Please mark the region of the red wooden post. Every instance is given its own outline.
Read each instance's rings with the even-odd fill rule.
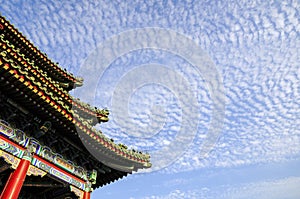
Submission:
[[[90,192],[86,191],[85,190],[83,197],[83,199],[90,199]]]
[[[0,197],[2,199],[17,199],[22,187],[25,180],[28,169],[31,163],[29,159],[27,157],[23,159],[22,158],[17,168],[10,176],[6,184]]]

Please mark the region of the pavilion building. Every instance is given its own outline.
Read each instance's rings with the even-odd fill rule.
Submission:
[[[0,15],[0,139],[0,187],[1,199],[26,199],[30,198],[35,199],[71,199],[76,198],[89,199],[91,192],[97,188],[111,183],[139,169],[151,167],[149,154],[127,149],[126,145],[114,143],[113,139],[108,138],[100,131],[94,128],[96,124],[108,121],[109,110],[93,107],[71,96],[69,91],[83,84],[83,80],[70,74],[48,58],[46,54],[39,50],[27,39],[4,17]]]

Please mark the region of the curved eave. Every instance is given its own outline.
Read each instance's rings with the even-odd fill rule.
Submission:
[[[97,107],[92,107],[86,103],[83,102],[78,99],[72,98],[71,96],[72,101],[73,109],[80,112],[80,115],[85,118],[89,118],[91,117],[96,119],[96,121],[94,124],[102,122],[108,122],[109,120],[108,116],[110,111],[102,109],[95,108]]]
[[[65,105],[66,104],[72,105],[74,110],[79,110],[84,118],[89,119],[93,118],[93,123],[94,125],[99,122],[106,122],[110,119],[108,119],[108,114],[110,113],[103,114],[104,110],[100,110],[89,106],[85,103],[75,99],[70,96],[68,92],[67,92],[61,88],[54,82],[49,78],[47,77],[42,73],[40,71],[34,64],[28,63],[28,61],[24,56],[24,55],[17,51],[10,45],[8,41],[4,40],[3,37],[0,37],[1,43],[1,47],[5,51],[10,54],[11,57],[14,57],[15,60],[18,60],[23,67],[22,68],[26,68],[28,70],[25,72],[23,71],[24,74],[31,73],[32,77],[34,77],[37,84],[39,82],[41,86],[40,87],[40,88],[45,87],[44,90],[47,89],[51,96],[55,95],[63,100],[64,100]],[[22,73],[21,71],[21,66],[20,68],[16,67],[13,68],[17,69],[17,70]],[[11,60],[12,64],[13,60]]]
[[[0,29],[2,33],[5,30],[7,30],[9,35],[15,38],[16,43],[18,41],[23,48],[23,46],[27,46],[25,55],[29,57],[33,60],[37,60],[37,59],[41,62],[43,62],[43,65],[48,66],[43,68],[55,77],[71,83],[77,87],[82,85],[82,79],[74,77],[73,75],[67,72],[60,67],[49,59],[38,49],[24,36],[7,20],[2,16],[0,16]]]
[[[128,172],[130,173],[139,169],[143,169],[150,168],[152,164],[148,161],[142,162],[135,160],[130,159],[122,155],[118,154],[110,149],[100,144],[94,139],[90,136],[85,133],[81,132],[77,132],[81,140],[86,148],[94,157],[107,166],[108,166],[114,169],[124,172]]]
[[[0,60],[2,68],[1,70],[8,71],[8,73],[4,73],[7,79],[11,81],[12,85],[16,84],[17,87],[22,85],[24,87],[25,84],[28,84],[26,90],[27,94],[18,92],[18,95],[31,95],[35,100],[31,102],[40,106],[46,106],[46,110],[47,109],[51,111],[48,111],[49,116],[56,120],[66,121],[70,124],[75,124],[76,128],[84,133],[84,135],[87,135],[88,140],[92,140],[96,143],[94,145],[105,149],[104,152],[111,155],[107,156],[110,157],[117,158],[128,163],[125,164],[136,164],[142,166],[137,166],[138,169],[139,167],[143,168],[142,164],[149,164],[149,159],[148,155],[136,153],[128,150],[123,149],[112,142],[102,134],[96,131],[84,120],[80,117],[73,116],[77,114],[70,114],[70,110],[64,109],[62,105],[58,104],[53,100],[36,85],[34,83],[24,80],[17,70],[10,69],[8,63],[4,63]],[[71,125],[63,124],[66,126],[70,126]]]
[[[86,147],[94,155],[98,157],[103,157],[107,160],[113,161],[111,163],[117,164],[128,167],[134,166],[135,169],[143,168],[147,168],[151,167],[150,156],[147,154],[135,152],[121,147],[113,142],[103,134],[100,132],[96,131],[96,129],[92,128],[88,125],[81,121],[80,116],[79,118],[75,115],[74,119],[77,130],[78,135],[83,139]]]

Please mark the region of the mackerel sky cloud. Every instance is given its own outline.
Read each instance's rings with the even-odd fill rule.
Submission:
[[[224,103],[224,118],[220,123],[221,129],[211,151],[206,156],[202,156],[203,144],[210,138],[209,129],[214,116],[213,94],[210,90],[210,81],[205,74],[197,73],[197,67],[183,56],[158,48],[139,48],[117,56],[106,66],[105,71],[99,75],[93,92],[85,92],[87,96],[80,96],[83,92],[78,87],[72,94],[84,99],[93,106],[114,110],[114,98],[119,87],[129,82],[138,82],[138,74],[147,71],[142,78],[151,80],[150,83],[138,85],[129,95],[128,105],[125,110],[129,112],[128,126],[136,126],[135,132],[129,131],[120,124],[118,108],[110,114],[110,122],[96,126],[106,135],[135,149],[155,154],[165,147],[173,145],[185,119],[197,127],[194,133],[186,132],[189,143],[170,163],[153,172],[147,171],[135,174],[94,192],[91,198],[237,198],[288,198],[295,199],[300,197],[300,111],[300,1],[204,1],[122,1],[88,0],[83,2],[71,1],[14,1],[1,1],[0,12],[42,51],[47,53],[48,57],[77,76],[82,76],[88,59],[102,44],[127,31],[149,28],[157,28],[175,32],[189,39],[209,57],[221,80],[214,91],[223,93],[224,99],[217,99]],[[190,90],[192,94],[184,97],[189,99],[193,95],[196,100],[196,104],[185,104],[174,88]],[[191,106],[195,114],[185,114],[184,106]],[[125,43],[117,43],[108,47],[112,52]],[[137,39],[152,40],[148,35],[137,35]],[[169,80],[174,84],[154,83],[158,78],[162,82]],[[153,67],[153,71],[143,69],[143,67]],[[171,77],[183,77],[182,82]],[[169,150],[167,157],[176,152]],[[165,75],[161,74],[169,70],[173,72]],[[88,79],[89,75],[82,78]]]

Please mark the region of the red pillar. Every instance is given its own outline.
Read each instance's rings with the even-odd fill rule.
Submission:
[[[26,177],[27,172],[30,165],[30,160],[26,159],[21,159],[21,160],[17,168],[10,176],[4,188],[0,198],[3,199],[17,199],[20,192],[23,184]]]
[[[83,197],[83,199],[90,199],[90,192],[86,191],[85,190]]]

